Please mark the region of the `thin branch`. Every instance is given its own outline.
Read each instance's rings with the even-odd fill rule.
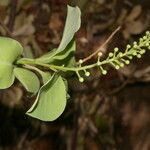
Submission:
[[[98,54],[98,52],[100,52],[102,48],[106,46],[117,32],[121,29],[121,26],[119,26],[108,38],[96,51],[87,57],[83,59],[83,63],[87,61],[93,57],[94,56]]]
[[[12,33],[7,27],[1,20],[0,18],[0,25],[6,32],[9,37],[14,38],[14,37]]]
[[[127,80],[123,82],[120,86],[107,93],[109,95],[113,95],[119,92],[124,88],[125,88],[125,86],[129,83],[130,83],[131,78],[128,78]]]
[[[76,150],[77,148],[78,134],[79,131],[77,130],[79,130],[78,121],[80,115],[79,111],[80,112],[79,102],[78,100],[75,106],[75,110],[74,110],[76,115],[74,117],[74,128],[72,134],[71,141],[70,150]]]
[[[10,14],[9,18],[10,16],[9,21],[7,27],[8,25],[8,27],[11,32],[13,31],[14,24],[15,22],[16,12],[18,0],[12,0],[10,4],[11,8],[10,6]]]

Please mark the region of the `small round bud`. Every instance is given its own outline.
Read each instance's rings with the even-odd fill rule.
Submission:
[[[146,44],[147,48],[149,45],[148,41]]]
[[[133,45],[137,45],[137,42],[133,42]]]
[[[124,63],[120,63],[120,67],[124,67]]]
[[[130,60],[134,58],[131,56],[128,57]]]
[[[136,49],[139,47],[136,45],[132,46]]]
[[[113,53],[109,53],[109,57],[113,57]]]
[[[143,42],[143,38],[138,39],[141,41],[139,42]]]
[[[150,51],[150,46],[148,48]]]
[[[117,51],[119,50],[117,46],[115,49],[114,47],[114,51],[117,52],[119,52]]]
[[[87,77],[90,76],[90,72],[85,72],[85,74]]]
[[[79,80],[81,83],[84,82],[84,78],[80,77]]]
[[[118,57],[122,57],[123,55],[123,53],[121,51],[118,55],[120,56]]]
[[[145,50],[141,50],[140,53],[140,54],[144,54],[146,51]]]
[[[127,49],[131,48],[131,45],[128,44],[127,47]]]
[[[80,58],[79,63],[82,64],[83,62],[82,58],[81,60]]]
[[[107,73],[107,70],[103,70],[102,73],[104,75],[108,74]]]
[[[126,59],[125,64],[129,65],[127,64],[130,64],[130,62],[131,61],[127,60]]]
[[[133,55],[136,56],[137,54],[136,50],[135,52],[134,50]]]
[[[99,52],[98,55],[100,57],[103,55],[102,52]]]
[[[148,38],[145,36],[142,38],[145,40]]]
[[[119,65],[116,65],[115,68],[116,69],[118,70],[120,68]]]
[[[137,54],[137,58],[141,58],[141,54]]]
[[[146,35],[149,35],[150,33],[149,31],[146,31]]]

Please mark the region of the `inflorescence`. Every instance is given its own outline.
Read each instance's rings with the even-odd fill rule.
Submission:
[[[114,48],[114,51],[109,53],[107,58],[106,59],[101,61],[101,57],[103,56],[102,52],[98,52],[97,57],[97,62],[91,65],[83,66],[82,67],[83,61],[81,58],[78,63],[79,63],[78,67],[76,69],[76,73],[78,77],[80,82],[83,82],[84,80],[84,78],[80,75],[81,71],[84,71],[85,75],[85,76],[89,76],[90,74],[89,70],[88,72],[87,70],[94,67],[98,67],[100,69],[101,73],[101,74],[105,75],[107,74],[107,70],[102,67],[107,64],[112,66],[113,67],[118,70],[126,65],[130,64],[130,62],[133,58],[134,57],[141,58],[142,56],[146,51],[146,49],[149,49],[150,51],[150,32],[148,31],[147,31],[145,36],[144,36],[141,38],[140,38],[139,42],[135,42],[131,45],[128,44],[124,53],[119,51],[118,47]]]

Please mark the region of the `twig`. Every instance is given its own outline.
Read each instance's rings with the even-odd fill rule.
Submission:
[[[83,63],[87,61],[93,57],[93,56],[97,55],[97,53],[101,51],[102,48],[106,46],[106,44],[108,44],[115,34],[120,30],[121,26],[119,26],[108,38],[96,51],[87,57],[83,59]]]
[[[6,32],[8,36],[14,38],[13,34],[12,33],[7,27],[1,20],[0,18],[0,25]]]
[[[22,150],[24,146],[26,140],[29,132],[28,133],[28,129],[21,137],[17,146],[17,148],[18,150]]]
[[[128,78],[128,79],[121,84],[121,85],[110,92],[106,93],[109,95],[113,95],[119,92],[130,82],[130,78]]]
[[[71,143],[70,148],[70,150],[76,150],[77,148],[78,134],[79,127],[78,124],[78,120],[80,115],[80,111],[79,102],[78,100],[75,106],[75,113],[76,115],[74,117],[74,129],[72,133]]]
[[[10,9],[10,14],[9,18],[10,16],[9,20],[8,25],[7,25],[10,31],[12,32],[13,30],[15,20],[16,14],[16,12],[18,0],[12,0],[10,4],[11,8]]]
[[[124,88],[127,86],[125,85],[129,85],[127,84],[131,83],[131,79],[132,79],[134,74],[136,70],[136,68],[134,68],[131,72],[131,76],[130,76],[118,87],[114,89],[107,93],[105,94],[109,95],[113,95],[119,92]]]

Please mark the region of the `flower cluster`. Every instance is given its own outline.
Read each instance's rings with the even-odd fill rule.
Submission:
[[[103,75],[105,75],[107,74],[107,70],[102,66],[106,65],[110,65],[116,69],[118,70],[126,65],[130,64],[130,62],[134,57],[141,58],[142,56],[146,51],[148,48],[150,51],[150,33],[148,30],[145,35],[141,39],[140,37],[139,42],[133,42],[133,44],[131,45],[128,44],[126,47],[126,50],[124,52],[120,52],[118,48],[114,48],[114,51],[109,53],[107,58],[103,60],[99,59],[103,56],[102,52],[99,52],[97,55],[97,62],[93,64],[85,66],[80,66],[83,64],[83,60],[81,58],[79,61],[79,65],[75,70],[80,82],[83,82],[84,80],[84,79],[80,74],[81,71],[84,71],[86,77],[90,75],[90,72],[86,70],[96,67],[98,67]]]

